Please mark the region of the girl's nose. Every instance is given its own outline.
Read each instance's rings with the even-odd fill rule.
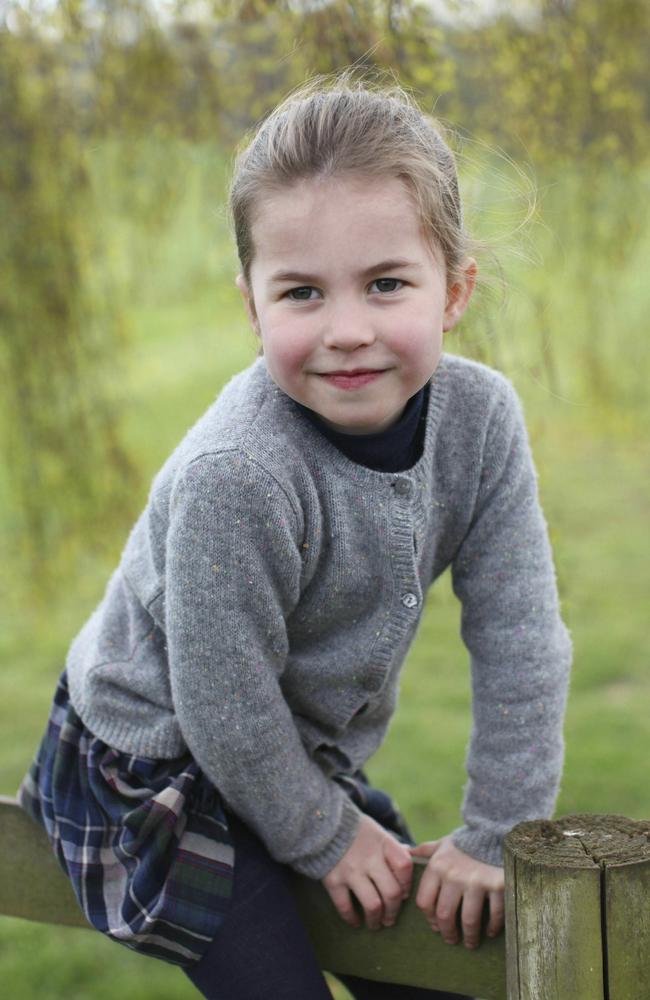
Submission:
[[[361,311],[350,309],[331,312],[323,332],[323,342],[325,347],[349,351],[372,344],[376,338],[373,326],[368,317],[361,315]]]

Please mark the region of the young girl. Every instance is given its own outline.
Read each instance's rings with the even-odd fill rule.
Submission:
[[[489,935],[503,926],[502,839],[514,823],[552,813],[562,762],[561,732],[571,645],[560,617],[552,560],[520,405],[510,382],[487,366],[442,353],[443,335],[461,319],[477,275],[463,226],[454,159],[434,124],[400,91],[378,91],[344,79],[327,86],[317,83],[290,97],[264,122],[237,161],[230,201],[241,266],[238,282],[262,356],[232,380],[163,466],[101,602],[71,646],[42,747],[20,790],[22,805],[45,827],[91,924],[125,945],[183,966],[203,996],[231,1000],[330,997],[286,885],[287,866],[322,882],[344,921],[390,927],[410,889],[413,856],[429,859],[415,900],[434,931],[456,943],[458,914],[466,946],[478,944],[483,904],[489,903]],[[400,669],[418,627],[426,590],[449,565],[462,610],[462,636],[472,659],[473,715],[462,826],[446,837],[416,847],[387,796],[369,787],[361,769],[382,742],[396,704]],[[354,997],[443,997],[447,994],[347,979]]]

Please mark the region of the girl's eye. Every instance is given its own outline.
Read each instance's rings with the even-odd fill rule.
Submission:
[[[379,278],[374,281],[372,285],[376,287],[377,291],[384,293],[397,291],[401,288],[403,284],[399,279],[389,278]]]
[[[308,301],[317,294],[316,289],[311,286],[302,286],[288,290],[287,296],[294,301]]]

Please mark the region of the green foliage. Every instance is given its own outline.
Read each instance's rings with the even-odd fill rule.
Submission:
[[[601,167],[646,161],[649,149],[648,119],[650,110],[645,57],[650,43],[650,10],[644,0],[615,1],[579,0],[570,3],[542,0],[516,19],[510,12],[515,5],[503,6],[504,13],[477,28],[471,24],[452,29],[447,36],[450,53],[460,68],[459,85],[446,106],[473,134],[497,143],[519,158],[523,153],[538,167],[549,163],[588,162]]]
[[[8,0],[0,15],[0,208],[4,222],[0,234],[0,373],[6,387],[0,407],[0,442],[12,475],[0,475],[0,491],[11,527],[4,557],[30,565],[29,582],[44,587],[84,549],[109,544],[132,516],[136,476],[120,426],[127,413],[123,375],[130,311],[149,287],[162,294],[153,275],[171,231],[181,245],[164,283],[165,292],[217,284],[230,266],[213,270],[215,242],[207,241],[202,264],[194,264],[200,212],[216,215],[223,200],[223,166],[244,129],[268,111],[280,96],[315,72],[328,74],[351,65],[382,78],[393,76],[412,89],[423,104],[456,125],[469,226],[496,251],[480,262],[485,275],[497,259],[496,277],[486,283],[488,307],[473,310],[461,336],[464,351],[503,367],[525,364],[556,393],[573,392],[606,408],[612,420],[645,404],[648,346],[640,328],[648,297],[633,265],[649,240],[640,208],[647,200],[649,113],[645,68],[650,39],[650,8],[644,0],[498,5],[481,18],[472,3],[448,4],[449,17],[436,17],[438,8],[417,0],[300,2],[296,0],[218,0],[197,6],[188,0],[61,1],[58,5]],[[511,286],[509,310],[529,336],[512,338],[489,296],[505,284]],[[555,334],[559,311],[572,332],[570,366],[564,365]],[[611,331],[623,322],[632,365],[621,364],[620,340]],[[200,185],[192,196],[199,210],[179,222],[189,203],[186,186]],[[566,261],[552,281],[546,259]],[[209,169],[194,169],[208,148]],[[539,190],[537,211],[530,210],[535,184]]]
[[[165,130],[191,137],[234,137],[273,106],[279,97],[310,74],[329,73],[347,67],[388,72],[415,90],[426,105],[437,108],[477,136],[520,157],[522,153],[538,165],[578,159],[600,164],[637,163],[647,158],[649,102],[645,62],[650,40],[650,9],[644,0],[574,0],[570,3],[545,0],[526,5],[496,4],[489,18],[471,3],[447,3],[448,17],[437,18],[436,8],[419,0],[229,0],[216,0],[198,5],[182,0],[156,4],[149,0],[99,0],[91,5],[80,0],[63,0],[55,6],[8,0],[5,33],[30,38],[44,52],[50,52],[73,86],[89,127],[96,130]]]
[[[115,486],[132,481],[132,468],[121,442],[111,383],[116,371],[122,336],[122,317],[104,273],[98,268],[98,235],[91,224],[93,196],[74,104],[69,99],[70,79],[56,52],[30,35],[16,36],[0,32],[0,214],[4,222],[0,230],[0,374],[3,382],[1,429],[3,448],[12,472],[4,484],[15,530],[11,535],[15,555],[27,561],[40,582],[46,583],[46,572],[68,543],[70,532],[103,517],[110,524],[110,511],[116,500]]]
[[[296,0],[214,0],[208,18],[189,2],[63,0],[57,5],[8,2],[0,26],[0,205],[4,222],[0,236],[0,368],[5,386],[0,417],[0,440],[13,474],[0,477],[0,489],[12,523],[7,555],[31,564],[30,581],[46,587],[55,567],[72,560],[81,537],[85,548],[104,544],[133,514],[134,467],[123,443],[124,390],[122,374],[130,305],[150,286],[149,274],[185,199],[185,183],[202,185],[197,199],[215,207],[223,202],[223,165],[243,131],[304,77],[348,67],[401,80],[427,106],[462,128],[458,140],[470,227],[497,251],[480,262],[484,276],[497,258],[496,291],[505,271],[522,324],[538,339],[536,370],[556,393],[573,388],[619,414],[644,399],[648,348],[642,335],[627,339],[635,358],[634,375],[620,364],[611,329],[643,296],[641,288],[613,297],[612,274],[618,287],[647,240],[640,209],[647,196],[648,114],[645,57],[650,39],[650,9],[644,0],[551,2],[526,7],[496,6],[492,16],[479,18],[471,4],[448,5],[453,16],[438,20],[431,5],[415,0],[303,3]],[[496,365],[517,364],[518,346],[507,339],[496,309],[474,310],[462,336],[465,349]],[[165,288],[205,283],[211,256],[193,277],[187,273],[199,222],[195,214],[176,235],[184,247]],[[563,373],[551,331],[559,299],[575,333],[571,375]],[[571,285],[571,297],[548,280],[542,255],[568,258],[562,281]],[[195,171],[193,158],[212,149],[212,173]],[[539,190],[537,212],[529,211],[535,182]],[[638,330],[643,304],[636,305],[632,328]],[[128,237],[116,220],[128,216]]]

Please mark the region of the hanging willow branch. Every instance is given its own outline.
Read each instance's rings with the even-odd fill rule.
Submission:
[[[3,222],[0,232],[0,372],[3,387],[0,429],[4,455],[5,491],[15,527],[14,542],[41,570],[82,524],[103,524],[133,478],[132,468],[120,438],[116,409],[112,399],[120,337],[120,313],[100,275],[98,239],[94,231],[91,193],[78,112],[70,94],[71,81],[58,52],[27,32],[16,36],[4,31],[0,36],[0,209]]]

